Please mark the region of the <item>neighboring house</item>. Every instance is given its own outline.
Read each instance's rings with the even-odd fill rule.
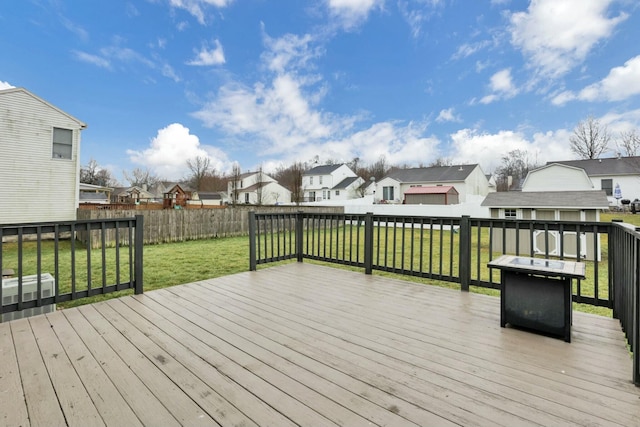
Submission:
[[[452,186],[420,186],[418,187],[412,187],[406,190],[404,194],[404,204],[444,205],[459,204],[459,192]]]
[[[583,169],[592,182],[595,189],[602,190],[606,192],[609,201],[609,205],[619,205],[619,199],[626,199],[633,200],[637,198],[640,199],[640,157],[624,157],[550,162],[547,164],[556,163]],[[616,198],[616,187],[620,188],[619,198]],[[564,182],[558,184],[564,185]]]
[[[109,204],[111,199],[111,193],[113,192],[113,188],[96,185],[89,184],[85,183],[79,183],[79,204]]]
[[[3,188],[3,195],[0,204],[0,224],[75,220],[79,203],[79,171],[80,167],[79,150],[82,130],[86,128],[86,124],[23,88],[0,89],[0,137],[2,151],[0,157],[0,178]]]
[[[273,178],[262,172],[249,172],[242,174],[235,179],[231,179],[228,183],[228,194],[232,203],[263,205],[271,205],[291,202],[291,192],[286,188],[281,185]]]
[[[111,197],[111,202],[114,203],[130,204],[149,203],[155,201],[155,195],[143,188],[136,186],[130,187],[115,187]]]
[[[444,186],[454,187],[458,194],[459,203],[465,203],[470,196],[485,196],[496,188],[490,187],[488,179],[478,164],[468,165],[438,166],[423,168],[397,169],[391,172],[384,178],[376,183],[376,202],[389,203],[401,203],[405,198],[405,194],[410,188]]]
[[[303,175],[303,180],[302,184],[304,201],[310,202],[314,202],[326,200],[348,200],[362,197],[360,187],[364,184],[364,180],[356,175],[346,164],[337,164],[333,165],[325,165],[317,166],[307,171]]]
[[[559,164],[550,164],[529,172],[522,185],[522,191],[489,193],[481,205],[488,207],[492,218],[557,221],[572,221],[591,222],[599,221],[600,210],[609,208],[606,193],[595,188],[583,169]],[[594,250],[594,237],[592,233],[582,234],[579,245],[575,235],[565,232],[564,254],[560,254],[560,241],[558,232],[550,231],[547,236],[543,230],[534,234],[534,253],[545,253],[545,245],[549,244],[549,255],[576,256],[578,249],[582,257],[593,260],[596,254],[600,258],[599,250]],[[519,252],[523,255],[530,255],[531,242],[527,231],[520,231]],[[515,230],[507,230],[505,244],[508,253],[516,253],[516,246]],[[503,247],[502,231],[493,235],[493,249],[500,252]]]

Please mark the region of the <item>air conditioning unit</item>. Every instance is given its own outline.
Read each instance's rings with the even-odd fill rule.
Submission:
[[[3,314],[0,320],[1,322],[28,317],[39,314],[53,312],[56,308],[55,304],[41,306]],[[14,304],[18,302],[18,284],[19,278],[14,278],[2,279],[2,288],[3,292],[2,305]],[[38,275],[30,275],[28,276],[22,276],[22,301],[31,301],[37,299],[38,279]],[[44,298],[54,296],[54,277],[48,273],[43,273],[40,275],[41,285],[41,297]]]

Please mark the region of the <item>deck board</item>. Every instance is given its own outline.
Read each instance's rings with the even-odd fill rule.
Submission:
[[[571,342],[499,325],[499,298],[424,285],[318,265],[295,263],[159,290],[0,324],[0,425],[117,425],[322,426],[397,426],[448,425],[499,426],[555,425],[632,426],[640,419],[640,389],[631,384],[632,364],[617,320],[574,312]]]

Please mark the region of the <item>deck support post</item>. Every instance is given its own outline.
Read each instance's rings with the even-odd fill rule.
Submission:
[[[250,266],[249,267],[250,271],[257,271],[256,246],[256,215],[255,211],[250,211],[248,215],[249,215],[249,262]]]
[[[461,290],[468,292],[471,280],[471,225],[470,216],[466,215],[463,215],[460,221],[460,234],[459,232],[460,239],[459,268],[460,280],[461,286]]]
[[[364,258],[365,274],[372,274],[373,266],[373,225],[373,212],[367,212],[365,216],[364,231]]]
[[[144,215],[135,215],[135,240],[134,245],[135,249],[135,263],[134,274],[135,286],[134,293],[138,295],[143,293],[143,259],[144,237]]]
[[[296,228],[295,232],[296,236],[296,252],[297,262],[303,262],[303,244],[304,222],[304,211],[298,211],[296,215],[296,222],[295,224]]]

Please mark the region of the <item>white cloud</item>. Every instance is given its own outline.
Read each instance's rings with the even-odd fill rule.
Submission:
[[[450,109],[445,109],[441,110],[436,119],[436,122],[442,123],[443,122],[459,122],[461,121],[460,117],[455,115],[455,112],[453,108],[448,108]]]
[[[234,0],[169,0],[170,7],[184,9],[195,17],[199,23],[204,25],[206,22],[204,9],[208,7],[224,8],[230,5]]]
[[[0,80],[0,90],[2,90],[11,89],[15,87],[7,82],[3,81]]]
[[[76,51],[72,51],[72,52],[76,59],[80,60],[81,62],[85,62],[96,66],[101,68],[110,69],[111,67],[109,60],[99,56],[80,51]]]
[[[198,137],[190,133],[189,129],[178,123],[174,123],[157,131],[157,135],[151,140],[149,147],[142,151],[126,150],[132,162],[147,167],[163,179],[180,179],[190,172],[185,162],[198,156],[207,157],[211,160],[211,166],[219,171],[227,170],[230,163],[225,153],[216,147],[202,145]]]
[[[465,58],[474,54],[486,48],[492,44],[492,42],[488,40],[479,41],[474,43],[466,43],[458,47],[457,51],[453,54],[452,59],[460,59]]]
[[[535,69],[544,77],[555,78],[563,75],[582,62],[598,42],[609,37],[616,26],[628,17],[623,13],[615,17],[608,17],[608,8],[615,0],[586,1],[582,0],[532,0],[526,12],[518,12],[511,15],[511,39],[513,44],[522,50],[523,55],[529,60],[529,65]]]
[[[261,58],[269,70],[280,73],[293,69],[296,70],[309,67],[312,60],[318,58],[323,52],[323,50],[314,45],[315,41],[311,35],[307,34],[300,36],[292,34],[286,34],[279,38],[271,38],[266,33],[262,36],[267,50],[262,54]]]
[[[330,14],[338,21],[338,24],[346,30],[352,29],[366,20],[371,10],[375,8],[381,8],[384,4],[384,0],[326,0]]]
[[[565,160],[573,158],[569,148],[569,137],[571,132],[564,129],[552,132],[534,134],[530,141],[523,133],[505,130],[493,134],[469,129],[462,129],[451,135],[452,144],[450,156],[454,163],[479,163],[486,173],[492,172],[501,165],[502,157],[514,150],[521,150],[529,153],[530,160],[538,165],[542,165],[548,161],[555,160]]]
[[[495,73],[490,80],[490,88],[493,93],[482,98],[480,102],[484,104],[488,104],[498,100],[511,98],[516,95],[518,91],[513,82],[510,69],[504,69]]]
[[[577,93],[570,91],[565,91],[553,97],[552,103],[556,105],[563,105],[570,101],[579,100],[591,102],[602,101],[621,101],[640,94],[640,55],[629,60],[622,66],[612,68],[607,76],[599,82],[590,85],[584,88]]]
[[[578,96],[579,99],[589,101],[603,100],[614,101],[620,101],[636,95],[640,94],[640,55],[629,60],[622,66],[611,69],[607,77],[600,81],[583,89]]]
[[[405,1],[399,1],[398,5],[401,15],[410,27],[412,36],[416,38],[420,35],[422,28],[430,19],[434,14],[438,12],[438,7],[444,6],[444,0],[407,0]]]
[[[210,66],[224,64],[225,62],[225,58],[223,48],[220,42],[216,39],[213,43],[215,48],[209,49],[207,44],[204,43],[200,51],[196,53],[196,57],[192,60],[187,63],[188,65],[201,66]]]

